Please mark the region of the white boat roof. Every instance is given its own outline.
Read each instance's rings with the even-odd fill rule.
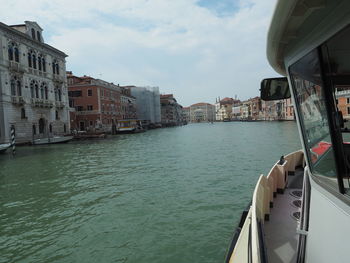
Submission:
[[[317,47],[342,28],[349,24],[350,20],[349,14],[350,6],[350,1],[346,0],[278,0],[274,12],[268,34],[267,45],[267,57],[270,64],[278,74],[286,76],[286,71],[285,60],[294,56],[298,53],[308,52]]]

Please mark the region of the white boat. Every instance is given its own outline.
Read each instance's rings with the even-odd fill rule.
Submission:
[[[33,142],[34,145],[53,144],[64,143],[71,141],[73,138],[73,136],[56,136],[48,138],[35,139]]]
[[[251,203],[243,213],[228,252],[226,262],[251,262],[255,263],[266,262],[272,263],[283,262],[299,263],[350,262],[349,246],[350,230],[350,148],[348,132],[343,121],[342,115],[350,115],[350,105],[341,104],[336,92],[340,88],[350,99],[350,0],[278,0],[268,35],[267,56],[270,64],[276,72],[286,77],[263,80],[261,87],[261,97],[265,100],[285,99],[291,96],[297,118],[298,129],[303,149],[289,154],[283,159],[275,164],[267,175],[260,175],[254,191]]]
[[[0,144],[0,153],[2,153],[6,152],[6,150],[12,145],[8,143],[6,144]]]

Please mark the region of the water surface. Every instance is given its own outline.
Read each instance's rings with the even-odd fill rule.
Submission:
[[[234,229],[242,211],[250,201],[257,178],[262,173],[266,174],[280,156],[300,148],[296,124],[292,122],[230,122],[232,123],[195,124],[179,127],[153,130],[140,134],[115,136],[111,139],[55,145],[30,147],[17,147],[17,154],[14,158],[10,154],[0,155],[0,262],[146,262],[158,263],[201,262],[223,262]]]

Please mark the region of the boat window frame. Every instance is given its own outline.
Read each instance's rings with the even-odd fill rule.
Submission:
[[[322,49],[326,46],[326,42],[338,33],[338,31],[320,45],[308,52],[288,66],[287,71],[290,82],[291,83],[290,88],[292,90],[291,94],[294,100],[296,109],[298,114],[297,115],[298,120],[301,129],[302,143],[304,147],[308,163],[312,174],[314,169],[307,140],[305,124],[301,116],[301,106],[298,100],[295,83],[291,68],[312,52],[317,52],[317,58],[319,62],[321,82],[323,92],[322,93],[325,100],[325,105],[330,136],[333,150],[335,165],[338,190],[343,196],[345,193],[345,189],[343,180],[346,174],[346,170],[342,145],[341,135],[337,134],[336,124],[337,122],[335,118],[334,109],[335,104],[331,102],[333,98],[332,89],[333,87],[331,78],[326,73],[326,63],[328,63],[328,58],[324,53]],[[335,191],[335,189],[322,181],[322,187]],[[340,138],[341,143],[338,142]]]

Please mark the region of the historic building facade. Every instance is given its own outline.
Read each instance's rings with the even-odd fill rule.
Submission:
[[[45,44],[42,34],[43,29],[35,22],[25,21],[24,24],[9,26],[0,22],[0,46],[2,47],[0,53],[0,143],[10,141],[10,131],[12,127],[15,130],[16,142],[22,143],[29,142],[35,139],[56,135],[62,135],[69,132],[69,118],[65,58],[68,56],[63,52],[51,46]]]
[[[197,103],[190,106],[190,118],[191,122],[210,122],[215,121],[215,106],[211,104],[200,102],[202,103]]]
[[[162,94],[164,95],[160,95],[161,115],[161,123],[163,127],[171,126],[184,125],[182,105],[181,107],[181,105],[177,103],[177,101],[173,95],[174,94]]]

